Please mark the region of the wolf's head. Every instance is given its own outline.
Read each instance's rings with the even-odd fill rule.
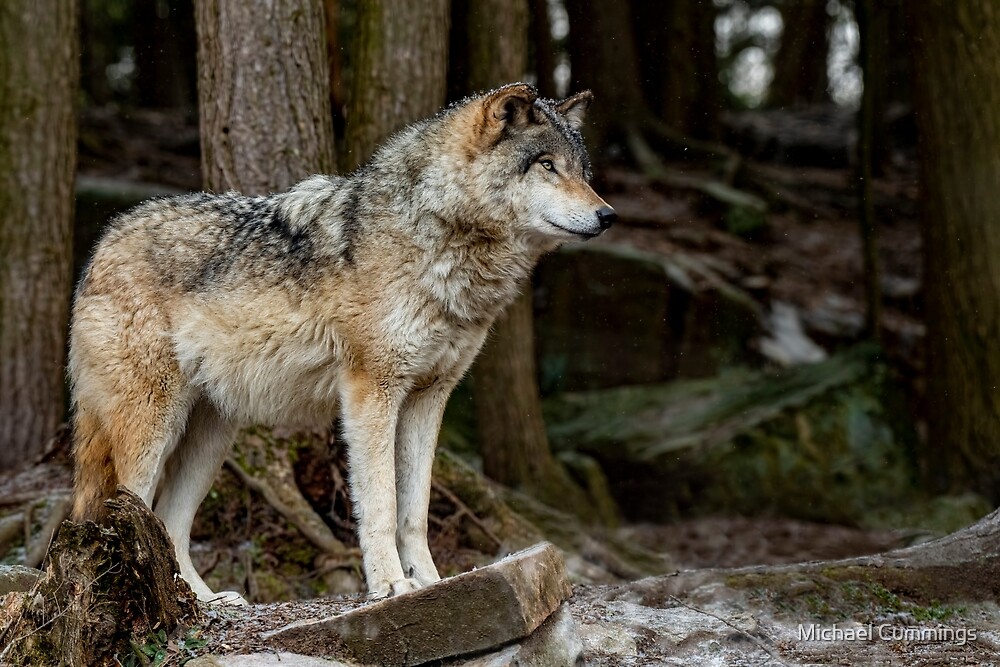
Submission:
[[[550,246],[569,240],[582,240],[597,236],[616,220],[616,213],[590,186],[590,161],[579,130],[593,96],[588,90],[561,101],[541,99],[533,86],[519,83],[508,85],[467,102],[464,116],[473,120],[470,141],[475,147],[468,155],[470,169],[478,188],[477,196],[492,217],[504,220],[513,228],[509,231],[526,236],[537,245]]]

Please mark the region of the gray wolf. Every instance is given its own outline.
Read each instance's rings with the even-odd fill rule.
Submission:
[[[242,603],[236,592],[213,593],[197,574],[189,554],[189,533],[196,510],[209,490],[238,428],[249,424],[328,425],[340,414],[348,449],[352,491],[367,584],[373,595],[401,594],[440,579],[426,541],[432,463],[442,415],[449,393],[469,367],[496,317],[515,297],[541,255],[564,242],[596,237],[615,220],[615,212],[589,187],[590,163],[579,129],[592,97],[587,91],[561,101],[540,99],[528,84],[512,84],[454,105],[397,133],[378,150],[368,164],[347,177],[316,175],[283,192],[262,197],[203,193],[149,201],[115,219],[100,242],[76,293],[71,326],[69,364],[74,415],[75,520],[100,519],[104,500],[120,483],[138,494],[163,521],[175,545],[181,574],[201,599]]]

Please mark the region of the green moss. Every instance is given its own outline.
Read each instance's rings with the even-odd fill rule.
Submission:
[[[726,578],[725,583],[732,588],[748,591],[752,597],[765,600],[786,617],[794,619],[810,618],[817,621],[836,622],[847,620],[867,622],[895,614],[907,614],[917,621],[943,621],[964,613],[965,607],[945,604],[935,599],[924,605],[909,592],[922,590],[920,584],[907,576],[897,581],[891,568],[886,570],[857,567],[838,567],[834,566],[813,573],[787,572],[736,574]]]

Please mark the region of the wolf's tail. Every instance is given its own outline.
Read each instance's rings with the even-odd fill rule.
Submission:
[[[113,496],[118,483],[117,475],[112,455],[112,442],[106,430],[97,417],[82,407],[78,407],[74,419],[73,447],[75,462],[75,486],[72,519],[77,522],[88,521],[99,521],[104,518],[106,511],[103,501]]]

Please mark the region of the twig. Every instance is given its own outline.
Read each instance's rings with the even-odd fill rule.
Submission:
[[[773,659],[783,665],[789,665],[775,650],[759,637],[737,626],[728,620],[722,617],[684,602],[675,596],[668,596],[670,600],[680,606],[695,612],[717,620],[732,629],[751,640],[759,648],[766,653]]]
[[[437,481],[432,481],[432,487],[447,498],[450,502],[454,504],[457,510],[457,514],[467,516],[476,526],[480,528],[488,538],[494,542],[498,549],[504,544],[485,524],[480,518],[451,491]]]

